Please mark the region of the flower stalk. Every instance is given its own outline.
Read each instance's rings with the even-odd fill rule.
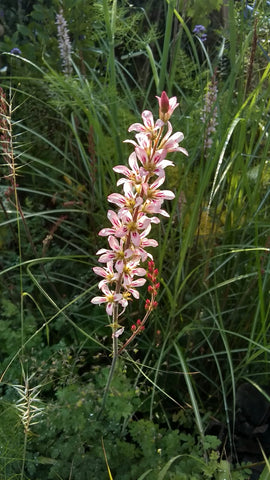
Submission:
[[[162,92],[161,97],[157,97],[159,105],[159,118],[155,121],[152,112],[147,110],[143,111],[142,116],[143,123],[134,123],[129,127],[128,132],[135,132],[135,140],[124,140],[135,148],[128,158],[128,165],[117,165],[112,169],[123,176],[116,183],[122,187],[122,193],[113,193],[108,196],[108,201],[116,206],[116,210],[109,209],[107,216],[112,226],[100,229],[99,236],[107,237],[109,248],[101,248],[97,253],[101,265],[93,268],[94,272],[102,278],[98,285],[103,295],[95,297],[90,301],[97,305],[106,304],[106,312],[112,319],[113,359],[105,392],[106,397],[116,363],[117,356],[145,329],[145,324],[150,314],[157,306],[156,298],[159,286],[157,279],[158,271],[155,267],[152,254],[148,251],[148,247],[155,247],[159,244],[155,239],[149,238],[152,225],[160,222],[158,215],[170,217],[163,205],[165,200],[173,200],[175,196],[172,191],[160,189],[165,180],[165,169],[169,166],[175,166],[173,162],[165,158],[169,152],[180,152],[187,156],[187,151],[178,144],[185,138],[182,132],[174,133],[169,119],[178,105],[176,97],[168,98],[166,93]],[[148,292],[150,296],[145,303],[145,314],[142,321],[138,320],[136,325],[131,326],[131,335],[118,349],[118,339],[124,332],[122,317],[129,304],[140,297],[138,289],[143,286],[149,281]],[[144,266],[148,261],[148,271]]]
[[[71,55],[72,49],[71,44],[68,27],[67,23],[64,17],[63,9],[61,8],[59,12],[56,16],[57,33],[60,55],[62,63],[62,70],[65,75],[69,77],[72,73],[72,68]]]
[[[208,84],[207,89],[205,96],[205,101],[203,109],[201,113],[201,120],[205,126],[204,148],[205,156],[207,156],[208,150],[212,147],[213,141],[213,136],[216,131],[216,128],[218,124],[218,114],[217,103],[218,89],[217,85],[216,72],[211,79],[210,83]]]

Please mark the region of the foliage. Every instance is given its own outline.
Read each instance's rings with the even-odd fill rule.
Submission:
[[[202,24],[207,27],[210,21],[209,16],[214,10],[219,11],[222,5],[222,0],[211,0],[207,2],[207,6],[202,0],[192,0],[191,2],[187,2],[181,1],[180,4],[180,11],[186,10],[186,15],[191,18],[193,23],[193,28],[197,24]]]
[[[224,468],[230,469],[226,462],[220,462],[216,449],[220,442],[215,437],[205,436],[204,445],[193,435],[181,432],[177,429],[168,430],[152,421],[144,419],[131,419],[135,412],[139,413],[141,404],[144,400],[142,391],[134,388],[127,377],[123,364],[114,379],[106,411],[101,417],[98,416],[108,369],[96,367],[94,376],[87,373],[83,384],[71,378],[56,390],[54,400],[47,404],[47,408],[29,440],[25,471],[29,477],[42,478],[67,478],[71,474],[78,479],[107,478],[105,463],[101,440],[103,439],[111,471],[114,479],[136,479],[149,469],[148,479],[157,478],[167,464],[168,476],[165,478],[178,479],[217,478],[220,471]],[[17,461],[9,462],[4,455],[1,462],[7,462],[5,466],[6,474],[16,473]],[[7,413],[13,406],[7,401],[2,413],[3,421],[11,425],[11,420]],[[20,435],[20,428],[15,417],[13,422],[16,434]],[[168,461],[176,455],[177,459],[169,466]],[[246,478],[232,473],[232,479]],[[209,452],[209,461],[205,461],[205,451]]]

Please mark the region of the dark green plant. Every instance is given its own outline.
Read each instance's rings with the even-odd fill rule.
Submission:
[[[102,445],[103,440],[107,457],[114,480],[136,480],[148,470],[148,479],[164,478],[163,473],[167,471],[166,479],[182,479],[217,478],[225,467],[233,479],[247,478],[245,471],[234,473],[226,462],[220,462],[219,455],[216,450],[220,443],[218,439],[212,436],[205,436],[203,446],[193,433],[187,434],[176,429],[169,430],[150,420],[136,418],[140,411],[140,407],[145,400],[143,390],[135,389],[125,373],[125,366],[122,364],[113,380],[110,397],[108,398],[106,411],[97,421],[97,414],[101,404],[108,369],[97,367],[88,373],[83,384],[70,378],[63,387],[58,386],[54,400],[49,402],[38,425],[32,427],[33,435],[29,437],[25,462],[25,478],[67,478],[71,475],[79,480],[100,478],[108,479]],[[2,419],[0,432],[2,436],[8,422],[9,426],[12,421],[8,412],[15,410],[7,399],[2,406]],[[1,462],[5,467],[7,477],[18,472],[18,460],[8,461],[4,455]],[[19,432],[18,417],[14,418],[18,436]],[[207,461],[203,455],[206,451],[210,454]]]

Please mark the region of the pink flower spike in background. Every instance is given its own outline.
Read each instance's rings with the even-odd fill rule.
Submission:
[[[97,305],[105,304],[107,316],[112,317],[111,325],[114,350],[114,359],[118,352],[118,337],[124,333],[124,327],[119,324],[119,318],[131,303],[140,298],[139,289],[149,282],[147,291],[150,298],[146,298],[144,318],[132,330],[131,336],[121,348],[121,352],[139,332],[143,331],[145,323],[150,314],[157,306],[156,296],[159,288],[157,277],[158,271],[154,266],[153,255],[147,249],[159,246],[158,242],[152,238],[148,238],[152,225],[160,222],[159,215],[169,217],[169,213],[163,208],[165,201],[173,200],[175,196],[171,190],[159,190],[165,179],[165,169],[169,166],[174,166],[174,163],[166,158],[168,153],[175,152],[180,152],[187,156],[187,151],[178,145],[184,138],[182,131],[174,133],[169,119],[178,105],[176,97],[168,98],[166,93],[162,92],[161,97],[157,97],[159,105],[159,117],[156,121],[152,112],[148,110],[143,111],[141,116],[144,123],[134,123],[129,127],[128,132],[136,131],[135,140],[124,140],[132,145],[134,149],[128,160],[129,166],[121,165],[114,166],[113,170],[123,176],[117,181],[117,186],[122,186],[122,192],[112,193],[108,196],[108,201],[114,205],[114,210],[108,210],[107,216],[112,226],[100,229],[99,236],[107,238],[109,248],[102,248],[98,250],[99,261],[103,266],[93,268],[94,272],[102,278],[98,285],[103,295],[95,297],[90,301]],[[149,259],[148,268],[143,264]]]

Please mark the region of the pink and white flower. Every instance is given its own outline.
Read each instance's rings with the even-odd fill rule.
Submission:
[[[142,277],[146,276],[146,271],[143,267],[137,267],[141,260],[140,256],[134,256],[134,260],[131,261],[125,264],[123,271],[123,284],[125,287],[132,282],[133,277],[136,276]]]
[[[137,146],[135,149],[138,158],[142,165],[141,171],[147,176],[152,175],[156,175],[160,177],[165,177],[165,173],[164,169],[168,166],[174,166],[174,163],[172,161],[165,159],[167,152],[165,149],[155,151],[151,156],[147,155],[143,148]]]
[[[145,110],[142,114],[141,116],[143,120],[143,125],[139,123],[135,123],[130,126],[128,130],[129,132],[134,131],[138,132],[142,132],[148,135],[152,138],[156,133],[156,131],[160,129],[164,124],[163,120],[158,119],[155,123],[154,120],[153,115],[151,111]]]
[[[102,285],[101,289],[105,296],[101,296],[95,297],[90,301],[94,304],[99,304],[106,303],[106,311],[108,315],[112,315],[114,306],[116,303],[120,303],[124,299],[123,298],[122,294],[118,293],[117,295],[114,291],[111,291],[107,285],[108,284],[103,284],[105,285]]]
[[[125,248],[125,244],[123,240],[118,241],[112,234],[108,238],[108,242],[112,250],[106,249],[100,249],[97,253],[97,255],[100,255],[99,260],[100,263],[106,263],[114,261],[114,266],[118,273],[122,272],[125,264],[128,259],[133,256],[133,251],[129,248]]]
[[[124,191],[125,195],[123,195],[116,193],[110,194],[108,197],[108,201],[115,204],[120,208],[119,212],[120,216],[123,211],[128,211],[132,212],[135,208],[140,206],[143,202],[142,196],[138,196],[136,191],[134,191],[134,188],[131,182],[127,182],[125,183],[124,184]]]
[[[178,151],[186,155],[188,155],[188,154],[187,150],[181,147],[179,147],[179,143],[184,139],[184,136],[182,132],[177,132],[172,135],[172,126],[170,122],[168,120],[167,127],[168,125],[168,130],[166,134],[163,138],[160,143],[160,148],[166,150],[166,152],[173,152]]]
[[[140,231],[145,229],[152,223],[158,223],[159,219],[155,217],[150,218],[146,216],[143,212],[138,212],[135,219],[132,213],[127,211],[121,214],[121,219],[127,230],[129,234],[130,241],[134,246],[138,246],[140,242]]]
[[[100,236],[105,236],[114,235],[117,237],[121,237],[125,235],[128,231],[127,229],[122,223],[117,214],[113,210],[109,210],[107,214],[108,219],[109,219],[113,226],[112,228],[103,228],[99,233]]]
[[[112,168],[115,172],[123,174],[123,175],[128,178],[120,178],[117,183],[117,187],[118,186],[123,184],[125,190],[125,184],[131,185],[135,188],[137,192],[140,192],[140,187],[141,183],[146,179],[142,176],[137,160],[137,157],[135,152],[133,152],[129,157],[128,164],[129,162],[130,169],[126,166],[122,165],[118,165]]]
[[[174,199],[175,195],[172,191],[159,189],[165,180],[165,169],[169,166],[174,166],[173,162],[165,158],[169,152],[180,152],[187,155],[187,151],[178,144],[185,138],[181,132],[173,133],[169,119],[178,104],[176,97],[168,98],[165,92],[162,92],[161,97],[157,97],[159,102],[159,118],[155,121],[151,111],[146,110],[141,114],[143,123],[134,123],[129,128],[129,132],[136,131],[135,140],[125,140],[135,147],[128,160],[128,166],[120,165],[113,167],[114,171],[124,176],[117,181],[117,186],[122,186],[122,193],[111,193],[108,197],[108,201],[114,205],[116,210],[108,210],[107,216],[112,226],[100,229],[99,235],[108,239],[109,248],[102,248],[98,250],[99,262],[107,265],[93,268],[94,272],[103,278],[99,283],[99,288],[104,295],[92,298],[92,304],[106,304],[106,311],[109,316],[113,316],[113,337],[116,338],[123,333],[123,326],[117,331],[118,325],[117,318],[124,311],[132,299],[139,299],[139,293],[138,289],[144,285],[149,275],[142,265],[149,257],[153,262],[153,255],[147,250],[158,245],[156,240],[148,238],[152,225],[161,222],[157,215],[169,216],[168,212],[162,207],[165,201]],[[153,295],[151,300],[146,301],[148,316],[150,312],[157,304]],[[122,311],[118,313],[118,306],[122,306]]]
[[[144,285],[146,281],[146,279],[145,278],[141,278],[132,281],[128,284],[125,285],[125,288],[128,293],[132,294],[134,298],[139,299],[139,293],[137,290],[137,288]]]
[[[116,282],[118,278],[118,273],[115,272],[113,268],[113,262],[108,260],[107,265],[107,266],[103,268],[101,267],[93,267],[93,271],[98,275],[104,278],[100,281],[98,285],[100,289],[105,284],[110,284]]]

